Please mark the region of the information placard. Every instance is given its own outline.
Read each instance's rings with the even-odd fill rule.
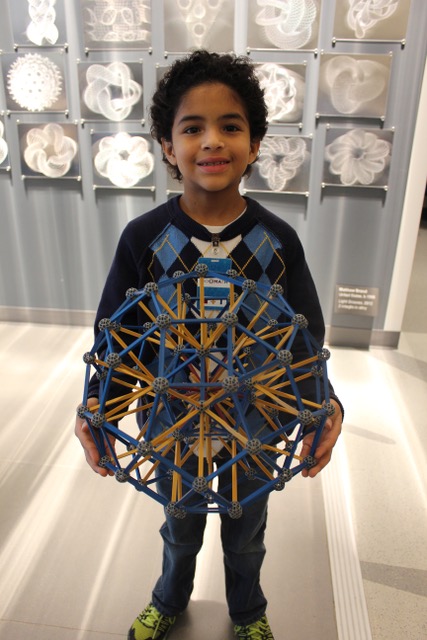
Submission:
[[[377,315],[378,309],[378,303],[379,289],[372,287],[355,286],[349,285],[342,285],[336,285],[334,312],[338,314],[347,314],[369,316],[373,317]]]

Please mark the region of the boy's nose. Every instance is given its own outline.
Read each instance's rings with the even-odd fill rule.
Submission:
[[[208,149],[215,149],[222,148],[224,145],[222,138],[218,131],[212,130],[207,130],[203,140],[203,148]]]

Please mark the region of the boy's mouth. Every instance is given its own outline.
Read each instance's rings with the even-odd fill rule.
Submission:
[[[229,163],[229,161],[224,159],[211,159],[213,160],[208,159],[203,161],[198,162],[199,167],[200,166],[217,166],[224,165]]]

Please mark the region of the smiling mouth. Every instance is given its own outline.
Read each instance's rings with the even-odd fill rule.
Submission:
[[[199,166],[216,166],[228,164],[228,161],[217,161],[213,162],[198,162]]]

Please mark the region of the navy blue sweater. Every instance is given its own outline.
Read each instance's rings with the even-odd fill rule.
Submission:
[[[201,255],[192,238],[210,242],[213,236],[206,228],[191,218],[180,209],[178,196],[129,222],[122,233],[101,298],[95,322],[95,334],[101,319],[110,317],[122,303],[129,288],[141,289],[149,282],[160,282],[164,279],[172,277],[176,271],[192,272]],[[251,198],[246,198],[247,208],[244,214],[227,226],[219,235],[222,243],[240,236],[240,241],[231,252],[232,267],[240,276],[266,285],[281,284],[284,296],[293,310],[307,318],[310,332],[319,344],[323,346],[324,334],[324,322],[316,289],[306,261],[302,245],[294,229],[287,223]],[[132,324],[141,326],[147,319],[137,307]],[[97,381],[93,378],[89,395],[96,395]]]

